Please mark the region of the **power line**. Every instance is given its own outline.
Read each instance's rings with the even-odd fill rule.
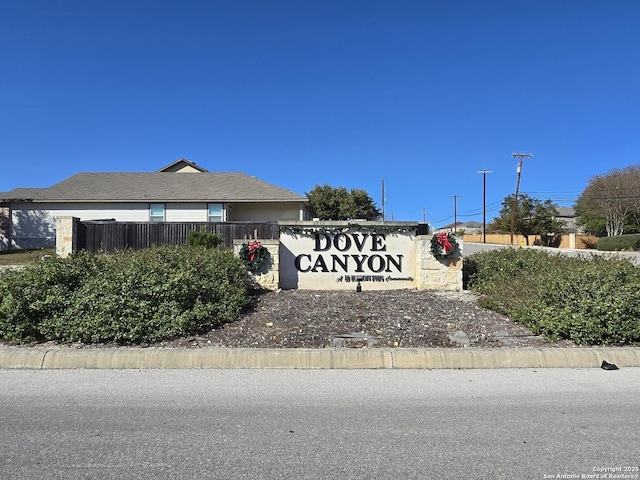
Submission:
[[[580,193],[584,190],[544,190],[542,191],[535,191],[538,193]]]
[[[463,218],[475,217],[483,213],[481,208],[476,210],[472,210],[461,213],[457,213],[457,217],[465,217]],[[498,211],[502,208],[501,202],[497,202],[487,208],[487,213],[490,213]],[[431,223],[436,224],[450,220],[455,217],[452,215],[447,215],[447,216],[431,221]]]
[[[463,216],[468,217],[482,214],[483,209],[481,207],[479,208],[461,211],[458,208],[457,216],[459,217]],[[487,212],[500,210],[504,206],[502,200],[500,200],[487,205]],[[450,214],[442,218],[446,219],[453,218],[453,215]]]
[[[482,207],[474,209],[468,210],[467,210],[460,212],[459,210],[458,216],[462,216],[466,215],[467,216],[478,215],[482,213],[483,209]],[[501,208],[502,206],[502,201],[497,201],[492,203],[487,206],[487,211],[489,211],[489,209]]]
[[[604,196],[591,196],[588,198],[593,199],[629,199],[640,198],[640,195],[634,195],[616,196],[606,195]]]
[[[472,214],[458,214],[458,217],[462,217],[467,218],[472,217],[476,217],[483,212],[478,212],[480,213]],[[486,213],[492,213],[500,210],[500,208],[498,207],[496,207],[492,209],[487,209]]]

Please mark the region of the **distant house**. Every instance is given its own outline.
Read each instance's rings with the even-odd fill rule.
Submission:
[[[577,233],[581,234],[584,233],[582,228],[577,225],[575,213],[573,208],[564,206],[560,206],[558,209],[558,214],[555,218],[563,224],[562,233]]]
[[[469,234],[482,233],[483,224],[478,222],[470,221],[465,223],[461,222],[453,223],[443,226],[434,231],[437,233],[455,233],[464,230],[465,234]]]
[[[113,219],[117,221],[146,222],[216,222],[239,221],[257,222],[280,221],[300,221],[309,219],[309,202],[306,197],[242,173],[212,173],[188,160],[180,159],[152,173],[79,173],[48,188],[17,188],[8,192],[0,192],[0,249],[55,247],[55,234],[56,216],[71,216],[86,220]]]

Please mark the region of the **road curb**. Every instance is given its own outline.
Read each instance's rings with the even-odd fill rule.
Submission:
[[[371,348],[351,349],[261,349],[205,348],[199,349],[141,348],[87,349],[46,349],[0,346],[0,369],[217,369],[254,369],[269,368],[292,369],[490,369],[513,368],[598,368],[603,360],[621,367],[640,367],[640,347],[531,348],[498,348],[488,349],[472,348],[382,349]]]

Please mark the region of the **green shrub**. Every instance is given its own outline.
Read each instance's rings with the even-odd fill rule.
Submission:
[[[217,248],[222,242],[222,238],[220,235],[213,233],[209,233],[203,230],[197,231],[191,230],[187,237],[187,244],[191,246],[201,246],[207,248]]]
[[[635,251],[640,250],[640,234],[627,234],[629,235],[624,235],[609,237],[602,237],[597,240],[597,249],[603,251],[614,251],[633,250]]]
[[[42,321],[61,315],[73,302],[75,293],[88,278],[99,273],[103,267],[103,259],[97,256],[79,255],[68,261],[56,258],[27,265],[22,270],[6,271],[0,276],[0,338],[10,341],[27,342],[42,339],[39,327]]]
[[[640,270],[627,261],[594,257],[587,261],[572,261],[565,276],[555,275],[550,283],[545,286],[538,299],[539,308],[535,308],[530,313],[530,320],[539,332],[551,338],[568,338],[579,344],[627,344],[640,341],[640,299],[637,295],[640,284]]]
[[[637,294],[640,288],[640,269],[625,260],[606,258],[597,255],[576,258],[527,249],[506,249],[477,254],[465,260],[468,287],[483,294],[481,305],[510,316],[528,327],[535,333],[544,335],[551,339],[569,339],[579,344],[629,344],[640,342],[640,298]]]
[[[228,250],[223,251],[181,246],[163,246],[137,251],[127,251],[108,256],[76,255],[69,259],[44,262],[26,270],[0,277],[0,335],[6,340],[23,342],[36,340],[53,339],[65,342],[105,342],[132,343],[153,342],[177,336],[190,334],[236,320],[247,301],[247,274],[241,261]],[[27,288],[31,281],[35,283],[33,288]]]

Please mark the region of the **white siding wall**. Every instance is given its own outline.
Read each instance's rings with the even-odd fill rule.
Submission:
[[[51,203],[22,203],[12,205],[12,248],[49,248],[55,246],[56,217],[63,216],[76,217],[83,221],[113,219],[117,221],[149,222],[149,203],[82,203],[62,205]],[[298,204],[283,204],[236,203],[230,206],[225,205],[229,221],[300,221],[300,210]],[[206,222],[208,217],[207,203],[165,203],[165,222]]]
[[[236,203],[233,207],[233,220],[238,221],[255,221],[259,222],[268,221],[296,221],[300,220],[300,211],[297,204],[250,204]]]
[[[46,210],[40,210],[29,206],[12,210],[11,237],[11,241],[12,247],[24,249],[52,247],[55,246],[55,218]]]
[[[165,203],[165,221],[170,222],[207,222],[208,208],[206,203]]]
[[[149,220],[148,204],[125,203],[116,205],[112,204],[72,204],[65,206],[53,204],[40,203],[36,204],[12,204],[12,247],[25,249],[30,248],[50,248],[55,246],[55,232],[56,216],[71,216],[86,220],[113,219],[120,221],[131,221],[140,222]]]
[[[63,205],[41,203],[36,205],[26,206],[20,207],[45,211],[50,215],[54,217],[63,216],[71,216],[80,218],[80,220],[91,220],[114,219],[118,221],[129,221],[140,222],[149,220],[149,204],[145,203],[141,204],[133,203],[111,204],[85,203]]]

